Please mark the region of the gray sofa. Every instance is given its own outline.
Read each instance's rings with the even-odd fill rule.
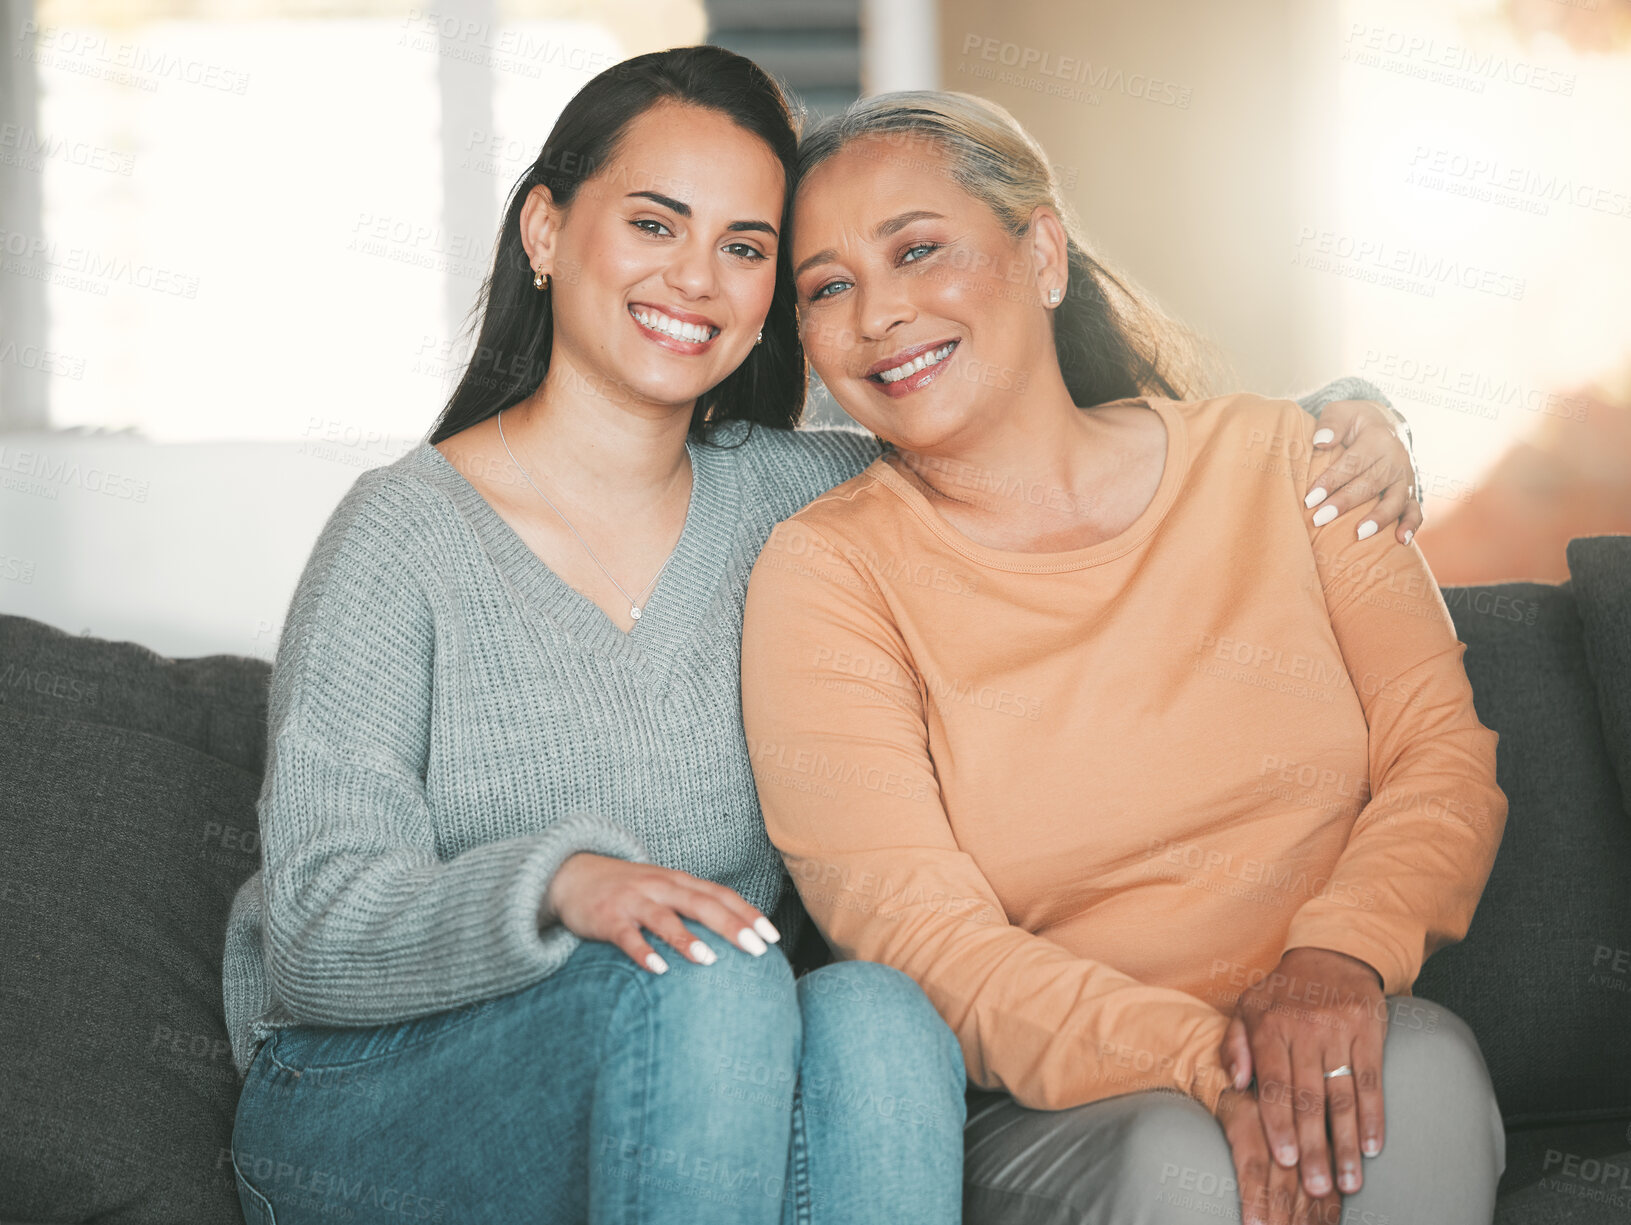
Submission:
[[[224,923],[233,892],[259,858],[255,805],[264,759],[267,663],[234,655],[170,660],[135,644],[73,636],[26,617],[0,616],[0,1102],[0,1220],[12,1222],[241,1222],[228,1151],[238,1087],[221,1012],[220,957]],[[1446,588],[1482,720],[1500,732],[1499,777],[1511,803],[1505,840],[1468,939],[1429,960],[1415,992],[1446,1004],[1469,1022],[1482,1044],[1508,1124],[1508,1162],[1496,1219],[1507,1224],[1631,1220],[1631,675],[1631,536],[1572,541],[1569,583]],[[829,957],[813,928],[793,959],[805,969]]]

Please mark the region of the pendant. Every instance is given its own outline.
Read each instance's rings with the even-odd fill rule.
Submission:
[[[642,614],[642,609],[637,605],[633,605],[630,610],[630,615],[632,619],[637,620],[641,618]]]

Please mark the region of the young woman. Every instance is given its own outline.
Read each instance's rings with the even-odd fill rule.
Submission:
[[[1038,145],[1002,109],[966,95],[909,93],[865,99],[803,141],[791,251],[806,351],[839,405],[894,448],[773,532],[749,583],[742,656],[743,716],[767,826],[814,921],[840,957],[881,962],[912,974],[959,1037],[969,1070],[965,1220],[1133,1223],[1216,1219],[1489,1222],[1505,1151],[1501,1118],[1477,1044],[1460,1019],[1407,993],[1426,955],[1464,935],[1501,839],[1506,803],[1494,780],[1494,734],[1478,723],[1452,625],[1419,550],[1358,507],[1309,518],[1303,493],[1328,470],[1296,405],[1245,395],[1186,400],[1136,305],[1081,247]]]
[[[797,975],[783,948],[798,942],[803,912],[763,828],[739,715],[739,628],[748,572],[772,525],[869,464],[879,447],[860,432],[796,430],[806,385],[784,237],[796,141],[783,95],[750,61],[702,46],[639,57],[601,73],[568,106],[507,206],[472,363],[428,441],[395,463],[361,476],[324,527],[292,600],[271,681],[268,768],[260,805],[264,866],[234,900],[225,959],[225,1007],[243,1085],[231,1154],[249,1220],[531,1220],[615,1222],[946,1222],[959,1211],[965,1072],[956,1039],[910,976],[884,965],[848,961]],[[1332,496],[1369,502],[1408,457],[1375,406],[1331,404],[1327,424],[1379,462]]]

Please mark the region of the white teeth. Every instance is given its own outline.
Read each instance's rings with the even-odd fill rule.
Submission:
[[[889,370],[880,373],[877,377],[886,383],[893,383],[925,368],[945,360],[956,346],[954,342]]]
[[[631,312],[641,324],[651,329],[676,338],[692,342],[705,342],[717,334],[717,330],[705,325],[691,324],[674,319],[659,312],[642,309]]]

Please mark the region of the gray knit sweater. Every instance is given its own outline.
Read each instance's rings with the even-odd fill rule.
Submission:
[[[740,717],[739,653],[743,600],[751,568],[773,525],[870,464],[879,451],[871,436],[847,430],[784,431],[733,423],[714,433],[715,446],[688,442],[694,481],[685,525],[671,560],[628,635],[546,567],[453,465],[427,441],[391,464],[362,473],[325,523],[291,599],[270,681],[267,765],[258,801],[263,865],[237,892],[227,924],[223,972],[225,1017],[240,1077],[271,1030],[293,1024],[368,1026],[396,1022],[518,990],[554,972],[579,940],[540,906],[553,873],[571,853],[589,851],[677,868],[728,886],[773,918],[789,950],[802,932],[802,913],[762,822]],[[1301,398],[1311,413],[1339,398],[1382,398],[1372,386],[1350,378]]]

